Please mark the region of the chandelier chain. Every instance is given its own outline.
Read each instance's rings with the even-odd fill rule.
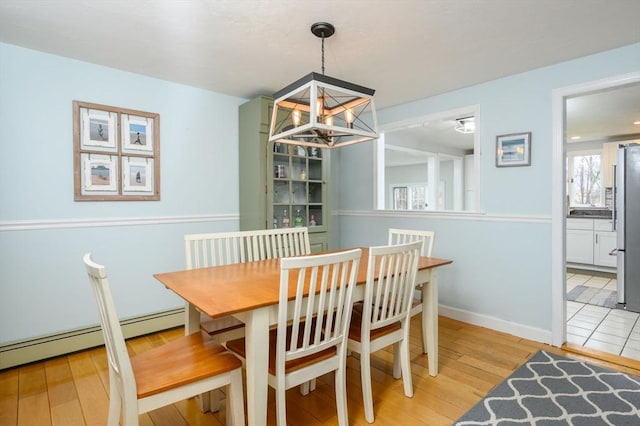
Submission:
[[[322,73],[324,76],[325,72],[325,47],[324,45],[325,37],[322,37],[321,40],[321,44],[322,60],[321,67]]]

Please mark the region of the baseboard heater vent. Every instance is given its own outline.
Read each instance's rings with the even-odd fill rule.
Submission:
[[[86,349],[105,344],[100,326],[92,326],[22,341],[10,343],[0,346],[0,370]],[[151,333],[179,326],[184,325],[184,308],[180,308],[127,319],[121,321],[124,337],[129,338]]]

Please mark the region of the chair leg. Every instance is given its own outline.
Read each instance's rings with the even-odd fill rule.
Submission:
[[[240,369],[230,372],[230,383],[227,387],[226,408],[226,419],[227,426],[245,426],[243,386],[242,374]]]
[[[137,402],[130,401],[132,402],[128,403],[125,400],[123,406],[123,411],[122,426],[137,426],[139,423],[139,416],[137,408]]]
[[[301,395],[305,396],[316,389],[316,380],[315,378],[303,383],[299,386],[299,391]]]
[[[346,363],[335,371],[335,382],[336,402],[338,418],[338,426],[347,426],[348,424],[347,398],[346,393],[346,377],[345,373],[346,367]]]
[[[282,386],[278,386],[276,390],[276,424],[279,426],[287,426],[286,419],[286,398],[285,394],[286,392],[285,387],[283,382]]]
[[[222,398],[223,400],[222,393],[221,391],[217,389],[211,391],[206,394],[202,394],[208,396],[209,405],[208,407],[208,411],[213,412],[218,412],[220,409],[220,402]]]
[[[361,377],[363,401],[365,412],[365,418],[369,424],[374,422],[373,401],[372,394],[371,369],[369,347],[365,351],[364,347],[360,355],[361,359]]]
[[[393,366],[392,375],[394,379],[401,379],[401,357],[400,342],[393,343]]]
[[[120,419],[120,415],[122,407],[122,400],[124,397],[117,388],[117,384],[110,373],[109,403],[108,420],[108,426],[118,426]]]
[[[428,336],[427,326],[424,320],[423,319],[424,311],[420,313],[420,320],[422,331],[423,351],[424,355],[428,353],[428,343],[427,334]]]
[[[413,391],[411,369],[408,335],[404,337],[403,341],[399,342],[400,350],[400,355],[402,370],[402,376],[404,391],[405,396],[409,397],[413,397]]]

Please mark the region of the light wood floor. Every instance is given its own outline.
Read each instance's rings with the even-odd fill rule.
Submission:
[[[404,396],[401,381],[394,380],[391,375],[391,354],[388,350],[376,353],[373,359],[374,407],[377,425],[449,425],[469,409],[520,365],[540,349],[581,359],[631,374],[640,375],[640,364],[627,364],[634,368],[619,364],[620,358],[609,356],[598,359],[589,357],[445,318],[440,316],[440,374],[434,378],[427,375],[426,356],[420,353],[421,341],[417,317],[412,325],[412,371],[415,396],[411,399]],[[55,425],[106,425],[108,397],[108,383],[105,350],[101,347],[15,368],[0,371],[0,426],[19,425],[38,426]],[[303,398],[295,388],[287,393],[288,423],[294,425],[337,425],[332,374],[319,379],[316,391]],[[192,399],[140,416],[140,425],[225,425],[225,412],[201,414]],[[366,425],[362,408],[358,358],[350,357],[348,361],[349,372],[347,380],[349,420],[351,425]],[[137,353],[182,335],[184,329],[178,328],[127,341],[130,353]],[[270,425],[275,425],[274,393],[270,390],[268,420]],[[596,351],[590,355],[600,356]]]

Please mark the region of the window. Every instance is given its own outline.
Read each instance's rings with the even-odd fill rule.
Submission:
[[[412,185],[396,186],[392,186],[392,192],[393,210],[425,210],[427,207],[427,199],[426,201],[427,188],[426,184],[417,185],[413,184]]]
[[[376,209],[399,210],[475,211],[478,194],[476,189],[477,161],[474,155],[477,142],[477,133],[462,133],[455,130],[458,117],[475,118],[476,127],[479,121],[477,108],[466,108],[384,126],[377,143],[376,158]]]
[[[586,151],[577,151],[569,152],[568,157],[568,193],[570,197],[570,205],[576,207],[603,206],[603,193],[601,169],[601,162],[602,154],[601,150],[590,150]]]

